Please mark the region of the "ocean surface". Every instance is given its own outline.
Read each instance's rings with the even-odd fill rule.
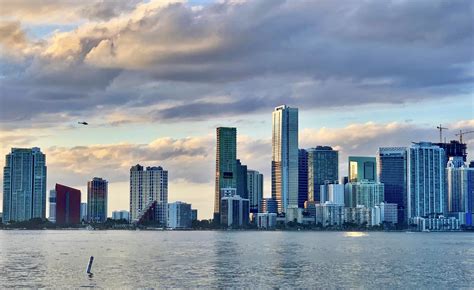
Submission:
[[[97,287],[106,288],[129,287],[246,287],[250,288],[289,287],[318,287],[407,288],[474,288],[474,233],[441,233],[325,232],[187,231],[89,231],[85,230],[41,231],[0,231],[0,288],[11,287]],[[93,275],[86,275],[86,268],[91,255],[95,258],[92,269]]]

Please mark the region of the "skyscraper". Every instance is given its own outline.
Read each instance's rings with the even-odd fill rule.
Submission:
[[[407,218],[422,217],[430,217],[445,213],[447,208],[445,193],[445,154],[444,150],[438,146],[434,145],[430,142],[419,142],[412,145],[407,152],[408,168],[407,181],[408,185],[407,192]]]
[[[178,201],[177,202],[169,203],[168,206],[168,220],[167,227],[174,229],[181,229],[190,228],[192,223],[192,213],[191,204],[186,203]]]
[[[348,170],[349,174],[349,182],[355,182],[363,180],[374,181],[376,180],[376,171],[377,173],[376,164],[376,159],[377,158],[373,157],[349,156],[349,166]]]
[[[456,214],[462,224],[472,225],[473,212],[474,202],[473,204],[474,186],[474,168],[469,168],[463,161],[463,157],[460,156],[456,157],[450,157],[446,169],[446,183],[447,205],[447,209],[450,214]]]
[[[406,198],[407,194],[407,148],[403,147],[385,147],[379,149],[377,157],[378,179],[380,182],[384,184],[384,200],[388,203],[393,203],[397,204],[398,218],[398,224],[407,223],[405,212],[407,206],[407,202]]]
[[[363,181],[347,183],[345,186],[345,197],[344,199],[346,207],[356,208],[357,206],[362,205],[369,208],[379,204],[384,201],[384,184],[377,182],[373,181],[361,180]]]
[[[139,220],[141,214],[149,208],[154,203],[158,207],[152,211],[155,212],[154,219],[165,226],[167,222],[168,200],[168,171],[164,170],[161,166],[155,167],[147,167],[145,171],[143,167],[138,164],[130,168],[130,215],[131,221],[135,222]]]
[[[80,190],[63,185],[59,184],[55,184],[56,200],[56,211],[55,215],[57,224],[79,224],[80,222],[81,191]]]
[[[56,191],[57,190],[54,189],[50,190],[49,199],[49,216],[48,220],[53,223],[57,222],[56,221]]]
[[[298,109],[283,105],[275,108],[272,115],[272,197],[278,202],[278,213],[286,213],[289,206],[294,207],[298,207]]]
[[[308,152],[308,200],[312,202],[320,202],[320,186],[326,183],[334,183],[338,182],[338,151],[334,150],[329,146],[319,146],[307,150]]]
[[[308,200],[308,154],[307,150],[303,149],[299,149],[298,154],[298,207],[304,207],[304,203]]]
[[[87,185],[88,195],[88,203],[87,201],[88,208],[87,212],[89,222],[105,222],[107,218],[108,191],[108,183],[105,179],[94,177],[90,182],[89,180]]]
[[[219,221],[219,217],[221,200],[221,188],[237,188],[237,163],[236,158],[237,154],[237,145],[236,128],[222,127],[218,127],[216,130],[217,139],[216,154],[216,169],[215,192],[214,215],[214,220]]]
[[[41,152],[40,148],[35,147],[30,149],[22,148],[12,148],[11,153],[6,155],[3,179],[3,223],[8,223],[11,221],[25,221],[34,218],[45,218],[46,214],[46,179],[47,171],[45,155]]]
[[[258,213],[258,209],[260,204],[263,197],[263,174],[260,174],[258,171],[254,170],[247,170],[247,186],[248,196],[250,204],[250,213]]]
[[[452,140],[448,143],[433,143],[433,145],[439,146],[439,147],[444,149],[445,153],[446,163],[450,157],[461,157],[464,162],[467,161],[467,145],[456,140]]]
[[[247,166],[241,163],[242,162],[238,159],[236,160],[237,176],[236,182],[237,184],[237,194],[243,198],[248,199],[247,178]]]

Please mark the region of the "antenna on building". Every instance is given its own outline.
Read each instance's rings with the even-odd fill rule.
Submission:
[[[448,130],[448,128],[442,127],[442,124],[440,124],[440,125],[436,127],[439,131],[440,133],[440,143],[444,142],[442,140],[442,131],[444,130]]]

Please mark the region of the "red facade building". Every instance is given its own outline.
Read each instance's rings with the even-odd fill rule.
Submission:
[[[80,222],[81,191],[70,187],[59,184],[56,184],[55,191],[56,189],[56,224],[79,224]]]

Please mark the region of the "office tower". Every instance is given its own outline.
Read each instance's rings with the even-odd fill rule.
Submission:
[[[377,158],[373,157],[349,156],[349,166],[348,170],[349,174],[349,182],[357,182],[363,180],[376,181],[376,171],[377,173],[376,164],[376,159]]]
[[[298,109],[283,105],[275,108],[272,115],[272,197],[278,202],[278,213],[286,213],[288,206],[298,206]]]
[[[161,166],[155,167],[146,167],[146,171],[141,165],[138,164],[130,168],[130,217],[132,222],[138,222],[143,214],[147,211],[153,214],[152,220],[163,225],[167,225],[168,197],[168,171],[164,170]]]
[[[183,229],[190,228],[192,223],[192,215],[191,204],[186,203],[178,201],[177,202],[169,203],[168,206],[168,225],[167,223],[168,228],[177,229]]]
[[[398,223],[400,224],[407,223],[405,212],[407,205],[407,148],[403,147],[383,147],[378,150],[377,158],[378,180],[384,184],[384,201],[388,203],[396,203],[398,206]]]
[[[445,153],[445,156],[446,164],[450,157],[461,157],[464,162],[468,161],[467,160],[467,145],[456,140],[452,140],[448,143],[433,143],[433,145],[438,146],[443,149],[444,149]]]
[[[444,150],[438,146],[434,145],[430,142],[419,142],[412,145],[407,152],[408,167],[407,174],[407,182],[408,186],[407,191],[407,218],[419,217],[436,216],[445,213],[447,208],[445,196],[445,154]]]
[[[12,148],[10,153],[6,155],[3,179],[3,223],[8,223],[11,221],[26,221],[35,218],[40,218],[44,219],[46,215],[46,179],[47,171],[45,155],[40,150],[40,148],[35,147],[30,149],[22,148]]]
[[[79,224],[80,222],[81,191],[61,184],[56,184],[55,188],[56,194],[56,224]]]
[[[198,210],[196,209],[192,209],[191,213],[192,219],[192,221],[197,221],[198,219]]]
[[[327,183],[325,184],[320,186],[320,194],[321,198],[320,203],[325,203],[326,201],[337,204],[344,204],[344,199],[345,189],[344,184],[335,184]]]
[[[345,201],[346,207],[351,207],[356,208],[359,204],[369,208],[379,204],[384,201],[384,184],[378,182],[372,181],[363,180],[358,182],[352,182],[345,185]]]
[[[129,221],[129,212],[125,210],[120,210],[118,211],[113,211],[112,214],[112,219],[115,220],[124,220]]]
[[[320,194],[320,186],[326,183],[337,183],[339,178],[338,173],[338,151],[334,150],[328,146],[319,146],[307,150],[308,152],[308,200],[313,201],[317,203],[321,201]]]
[[[56,191],[57,190],[54,189],[50,190],[49,199],[49,216],[48,220],[53,223],[57,222],[56,221]]]
[[[304,207],[305,202],[308,200],[308,154],[307,150],[303,149],[299,149],[298,154],[298,207]]]
[[[278,204],[276,200],[272,198],[263,198],[259,207],[259,213],[277,213],[278,211]]]
[[[82,202],[81,204],[80,215],[81,222],[86,221],[87,221],[87,203]]]
[[[237,176],[236,181],[237,187],[236,185],[237,190],[237,194],[243,198],[244,198],[248,199],[247,178],[247,166],[242,164],[240,160],[238,158],[236,161],[236,168]]]
[[[253,213],[258,213],[258,209],[260,204],[263,197],[263,174],[262,174],[255,170],[247,170],[247,188],[248,196],[250,204],[250,212]]]
[[[108,183],[105,179],[94,177],[90,182],[89,180],[87,185],[88,207],[88,221],[98,223],[107,221],[107,215],[108,193]]]
[[[474,168],[468,168],[459,155],[458,157],[450,157],[445,170],[446,172],[446,183],[447,205],[447,209],[450,214],[456,214],[462,225],[463,224],[472,225],[472,211],[474,204],[473,205],[474,182]]]
[[[249,222],[249,200],[242,198],[236,194],[236,188],[223,188],[222,192],[220,220],[221,225],[224,225],[228,227],[239,227],[247,225]]]
[[[216,130],[217,141],[216,150],[216,169],[215,192],[214,215],[214,220],[219,221],[220,206],[221,198],[221,188],[237,188],[237,160],[236,162],[237,145],[236,128],[222,127],[218,127]]]

